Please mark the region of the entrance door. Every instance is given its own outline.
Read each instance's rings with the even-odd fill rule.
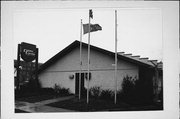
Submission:
[[[75,76],[75,94],[78,95],[79,93],[79,77],[80,79],[79,75],[80,73],[76,73]],[[84,73],[81,73],[81,95],[83,95],[84,89],[85,91],[84,82]]]

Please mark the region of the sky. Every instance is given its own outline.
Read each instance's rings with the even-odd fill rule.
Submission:
[[[73,8],[69,9],[67,8],[65,9],[23,9],[15,11],[13,15],[13,29],[14,51],[14,59],[18,58],[17,57],[17,47],[18,43],[25,42],[35,44],[39,49],[39,63],[44,63],[45,62],[63,49],[76,40],[80,40],[80,20],[82,20],[84,24],[88,22],[89,9],[78,8],[74,9]],[[120,52],[131,53],[134,55],[139,55],[142,57],[147,57],[151,60],[163,61],[162,42],[162,15],[160,9],[152,8],[117,8],[117,22],[118,26],[117,35],[118,40],[117,51]],[[91,35],[91,44],[98,47],[114,52],[115,46],[115,9],[113,8],[92,8],[93,14],[93,19],[91,19],[91,24],[98,24],[102,27],[102,31],[92,32]],[[83,42],[88,43],[88,36],[87,34],[82,37]]]

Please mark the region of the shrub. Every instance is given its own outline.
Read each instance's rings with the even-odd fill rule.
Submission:
[[[102,90],[100,95],[100,99],[109,100],[113,100],[113,98],[114,92],[112,90],[106,89],[108,90]]]
[[[137,92],[136,97],[136,99],[138,103],[144,104],[148,104],[153,102],[153,85],[151,80],[142,79],[144,80],[140,79],[138,80],[136,80],[136,94]]]
[[[19,90],[16,89],[15,92],[15,97],[18,98],[23,97],[27,97],[31,96],[38,95],[38,94],[40,90],[40,85],[39,80],[31,79],[30,78],[29,82],[22,85],[21,85]]]
[[[123,93],[122,90],[118,90],[117,93],[117,101],[122,101],[123,97]]]
[[[122,84],[122,89],[120,94],[119,92],[119,98],[120,96],[122,100],[128,103],[135,104],[145,104],[152,103],[153,96],[151,95],[153,95],[152,90],[152,86],[150,81],[137,79],[136,77],[132,78],[132,77],[127,76],[125,77],[124,78]]]
[[[54,89],[55,94],[60,95],[69,95],[70,93],[69,88],[65,88],[60,86],[60,85],[55,84]]]
[[[130,101],[134,100],[135,91],[136,89],[135,90],[136,86],[135,88],[136,84],[135,82],[137,82],[133,79],[132,78],[132,77],[127,76],[125,77],[124,78],[122,84],[122,93],[121,91],[122,95],[122,98],[127,101],[129,102]]]
[[[70,94],[69,88],[61,88],[59,92],[61,94],[66,94],[64,95],[69,94]]]
[[[101,91],[101,90],[99,86],[95,86],[91,88],[90,89],[90,95],[95,98],[99,98]]]
[[[83,97],[87,97],[87,89],[85,87],[82,91],[81,89],[81,96]]]
[[[46,94],[50,94],[51,95],[55,94],[55,92],[53,88],[41,88],[39,93],[43,95]]]
[[[31,91],[36,91],[40,89],[40,85],[39,80],[32,79],[30,80],[29,81],[27,85],[28,90]]]

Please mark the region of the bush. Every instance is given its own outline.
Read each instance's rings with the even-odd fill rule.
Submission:
[[[101,93],[101,90],[99,86],[95,86],[91,88],[90,88],[89,92],[90,90],[90,95],[93,97],[97,99],[97,97],[98,99]]]
[[[142,80],[140,80],[140,79],[136,81],[136,91],[137,95],[136,96],[136,101],[137,99],[138,103],[145,104],[149,104],[153,102],[153,85],[151,81],[149,80],[144,80],[146,79]]]
[[[120,101],[118,102],[122,101],[123,97],[123,93],[122,90],[118,90],[117,93],[117,101]]]
[[[108,89],[104,90],[100,89],[102,88],[98,86],[95,86],[89,89],[89,96],[96,99],[100,99],[109,101],[112,100],[110,101],[114,100],[114,92],[113,91]],[[83,91],[80,93],[84,94],[81,96],[86,97],[87,95],[87,89],[83,89],[85,90],[81,90]]]
[[[43,95],[46,94],[52,95],[56,93],[55,92],[53,88],[41,88],[39,92],[39,93]]]
[[[134,100],[134,96],[136,93],[135,92],[136,88],[135,90],[136,86],[136,84],[134,79],[132,79],[132,77],[127,76],[125,77],[124,78],[122,84],[122,90],[121,94],[122,92],[122,97],[124,100],[130,102],[128,101],[133,101]]]
[[[65,88],[60,86],[60,85],[55,84],[54,89],[56,95],[69,95],[70,93],[69,88]]]
[[[85,87],[82,91],[81,89],[81,96],[83,97],[87,97],[87,89]]]
[[[100,99],[107,100],[113,100],[113,98],[114,92],[112,90],[106,89],[108,90],[102,90],[100,95]]]
[[[31,79],[31,81],[30,79],[27,85],[27,86],[30,92],[31,91],[36,91],[40,89],[40,85],[39,80]]]
[[[147,104],[152,103],[153,99],[152,85],[151,85],[150,81],[137,79],[136,77],[132,78],[132,77],[127,76],[125,77],[124,78],[122,84],[122,90],[120,92],[118,97],[119,97],[124,101],[131,104]]]
[[[40,90],[40,85],[39,81],[34,79],[30,79],[28,83],[21,85],[19,90],[16,89],[15,92],[15,96],[16,98],[23,97],[27,97],[31,96],[38,95],[38,94]]]

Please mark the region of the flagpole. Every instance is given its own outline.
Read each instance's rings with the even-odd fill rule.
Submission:
[[[81,80],[82,66],[82,20],[81,18],[80,31],[80,67],[79,80],[79,101],[81,98]]]
[[[114,99],[115,103],[114,101],[115,105],[117,102],[117,12],[115,9],[115,75],[114,73],[115,77],[115,101]]]
[[[90,73],[90,13],[89,13],[89,27],[88,27],[88,74],[87,74],[87,104],[89,103],[89,79],[90,77],[89,77],[89,73]],[[89,11],[90,12],[90,11]]]

